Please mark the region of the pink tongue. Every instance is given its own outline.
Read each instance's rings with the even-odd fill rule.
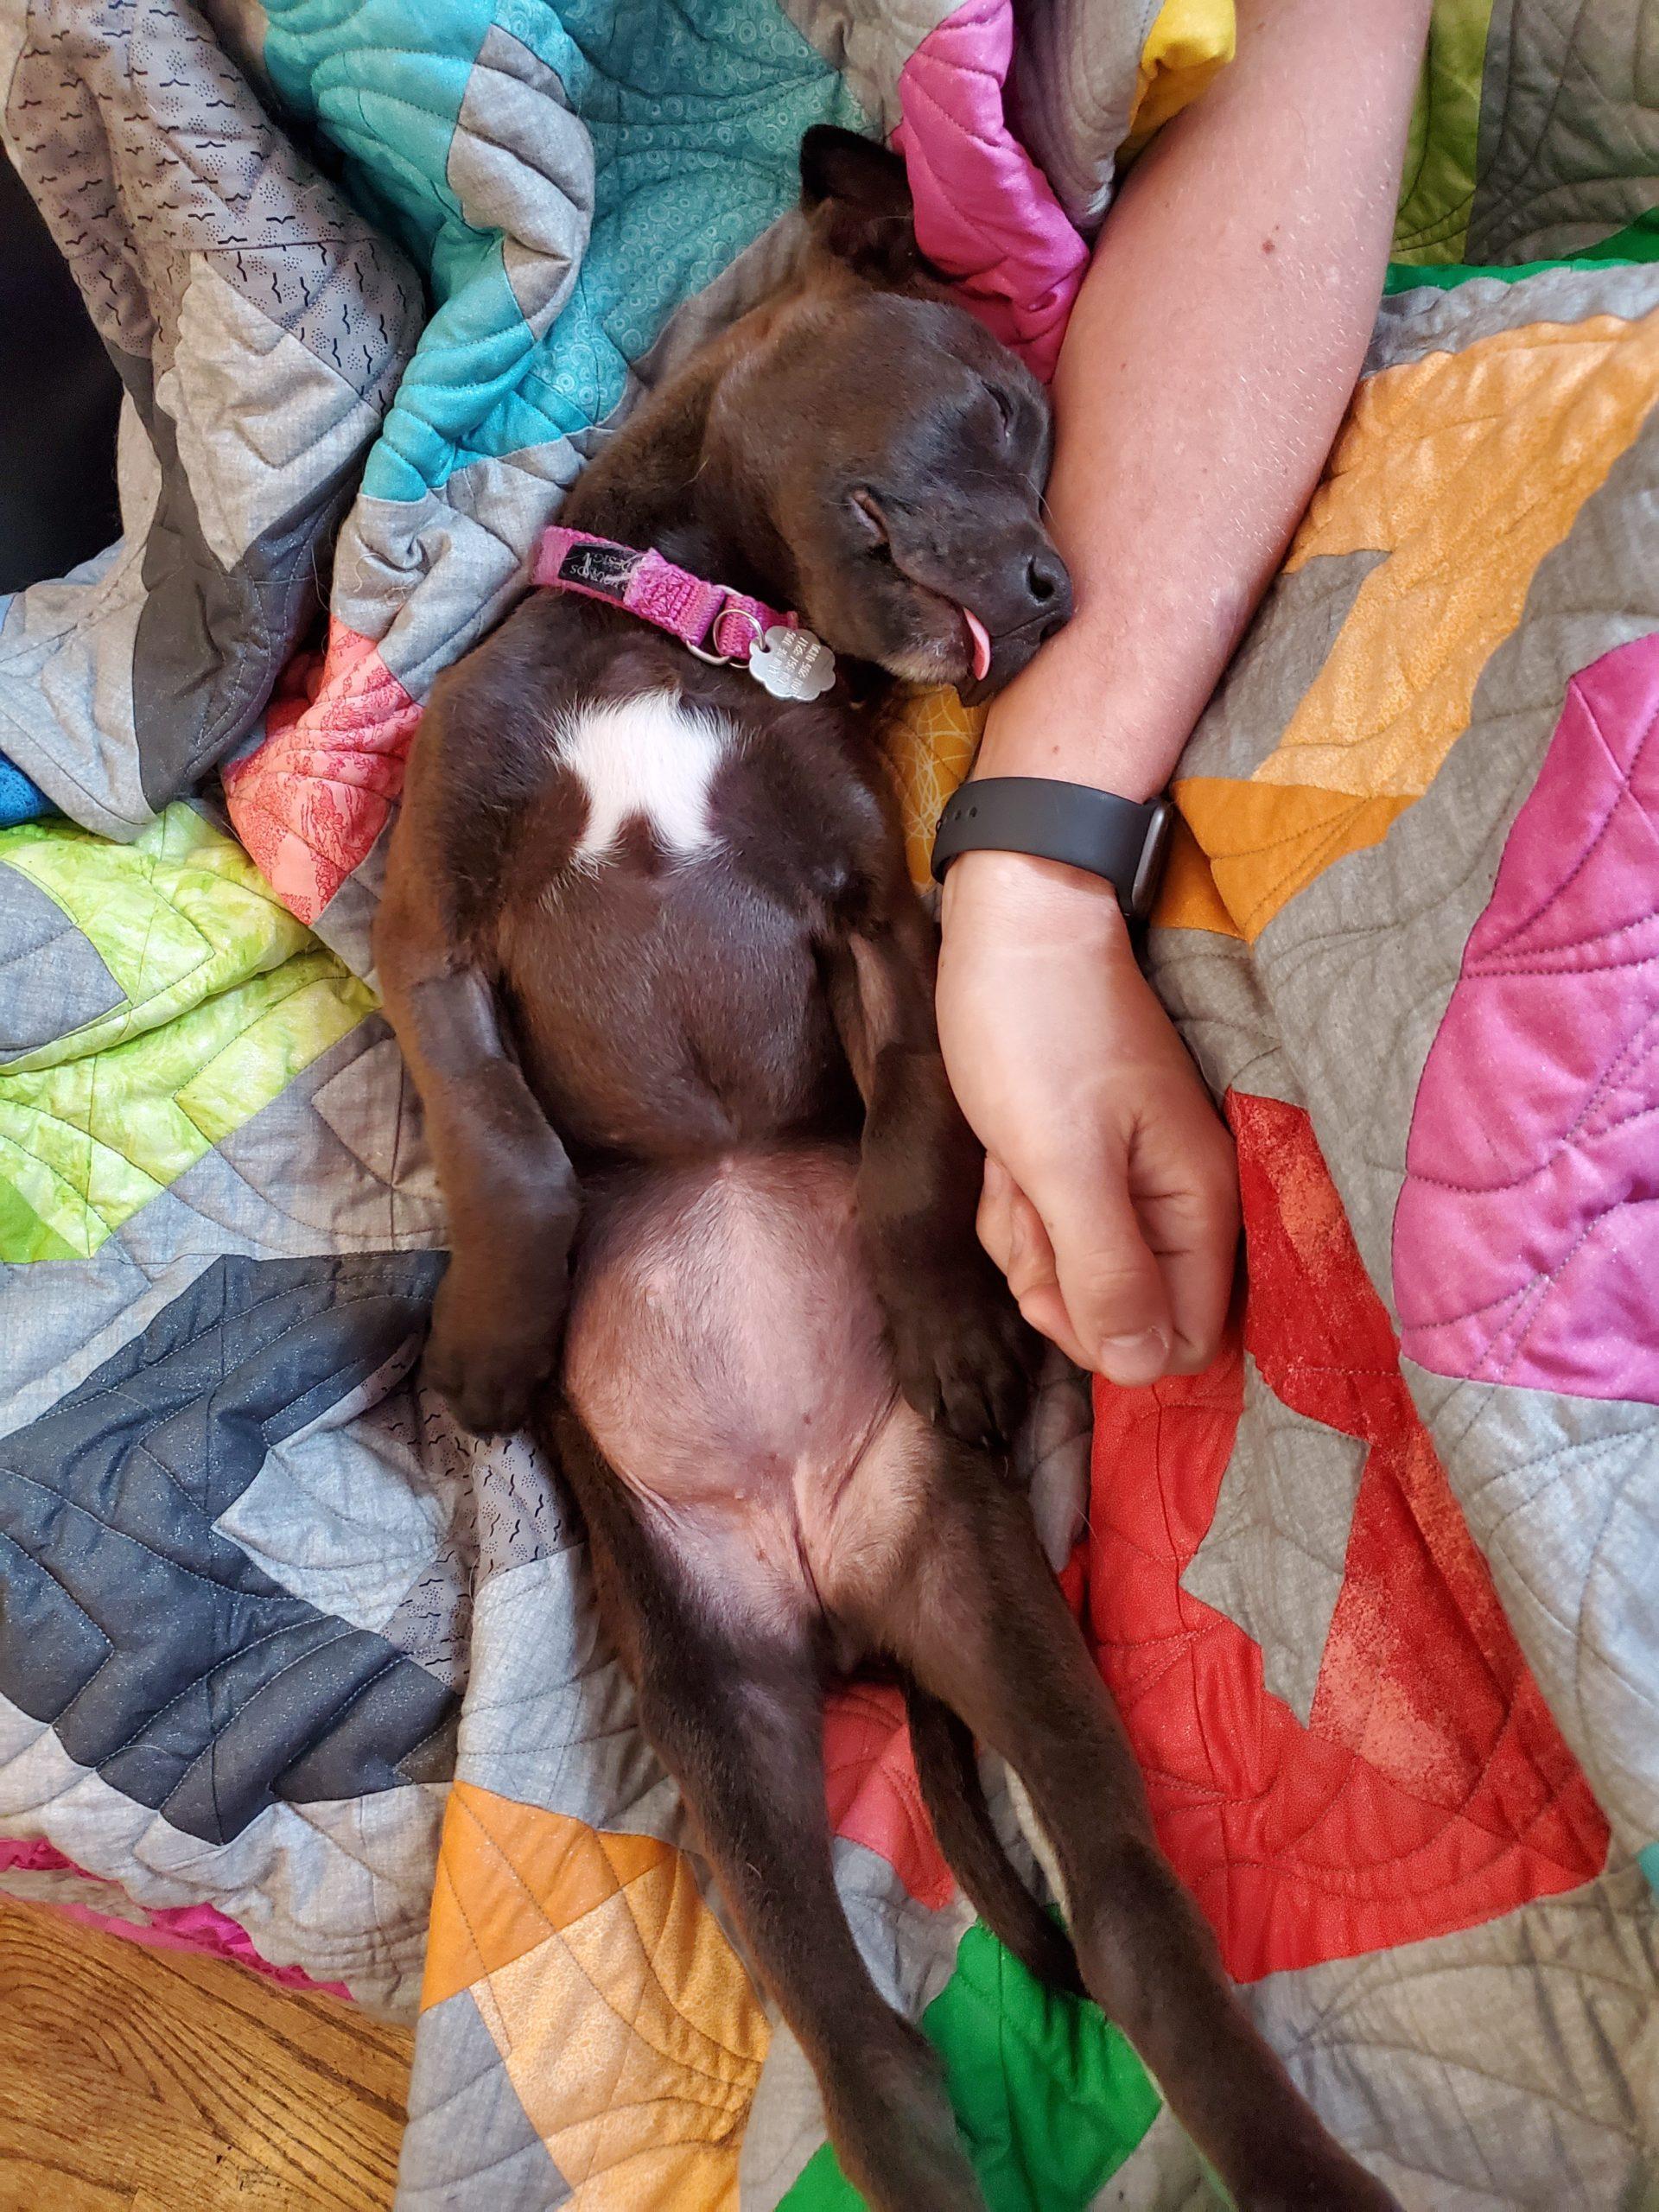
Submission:
[[[992,656],[991,640],[983,625],[971,611],[963,606],[961,611],[971,640],[973,673],[976,679],[982,679],[989,670]]]

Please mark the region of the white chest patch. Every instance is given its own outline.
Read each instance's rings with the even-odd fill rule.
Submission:
[[[553,750],[584,786],[588,804],[588,819],[574,857],[577,862],[595,865],[613,852],[625,823],[638,818],[647,824],[659,846],[677,857],[690,857],[715,842],[708,810],[712,779],[733,742],[732,728],[721,716],[686,708],[676,692],[664,690],[581,709],[560,721],[553,731]]]

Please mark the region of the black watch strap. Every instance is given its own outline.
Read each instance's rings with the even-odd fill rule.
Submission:
[[[1166,797],[1141,804],[1086,785],[1036,778],[988,778],[963,784],[943,810],[932,852],[931,872],[941,881],[950,861],[970,849],[993,849],[1018,852],[1071,865],[1112,882],[1124,912],[1135,920],[1146,918],[1155,894],[1175,814]]]

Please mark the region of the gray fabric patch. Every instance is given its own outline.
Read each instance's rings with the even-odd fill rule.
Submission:
[[[233,1836],[275,1799],[342,1798],[397,1785],[400,1764],[441,1728],[452,1702],[447,1691],[380,1637],[361,1633],[286,1592],[212,1525],[251,1484],[269,1452],[373,1373],[422,1326],[438,1263],[417,1255],[324,1262],[216,1261],[79,1388],[0,1446],[0,1542],[8,1555],[8,1602],[0,1626],[0,1691],[27,1713],[52,1722],[69,1756],[181,1827],[214,1843]]]
[[[1500,1596],[1555,1717],[1581,1763],[1598,1802],[1609,1813],[1626,1848],[1636,1850],[1659,1838],[1659,1407],[1568,1396],[1503,1385],[1471,1383],[1430,1373],[1407,1359],[1402,1368],[1491,1569]]]
[[[950,13],[950,0],[780,0],[781,10],[843,81],[879,135],[888,139],[903,118],[898,84],[904,67],[922,41]]]
[[[164,479],[153,513],[123,505],[130,546],[101,592],[75,596],[52,584],[22,594],[23,619],[0,644],[33,646],[46,701],[6,684],[5,749],[71,817],[108,835],[130,836],[249,730],[315,606],[317,556],[339,520],[378,416],[416,337],[422,292],[404,265],[283,139],[193,10],[173,0],[35,0],[5,108],[6,142],[66,256],[159,457]],[[5,677],[26,673],[7,652]]]
[[[0,865],[0,1065],[12,1061],[98,1019],[124,1001],[125,995],[94,946],[53,899],[17,868]]]
[[[1253,964],[1250,947],[1240,939],[1206,931],[1158,928],[1148,932],[1147,969],[1160,996],[1178,1025],[1214,1096],[1219,1100],[1230,1087],[1301,1107],[1306,1103],[1276,1027],[1274,1014]]]
[[[810,2065],[792,2033],[783,2021],[774,2019],[767,2050],[747,2120],[740,2153],[738,2201],[742,2212],[773,2212],[826,2139],[821,2092]]]
[[[1474,263],[1520,263],[1580,254],[1650,209],[1659,195],[1659,78],[1654,71],[1652,15],[1643,0],[1494,0],[1482,86],[1477,186],[1471,210],[1465,258]]]
[[[276,1099],[231,1132],[171,1185],[170,1197],[215,1226],[214,1246],[281,1254],[434,1248],[444,1243],[444,1217],[435,1175],[416,1107],[412,1084],[383,1017],[375,1014],[359,1025],[299,1074]],[[145,1235],[146,1207],[121,1233],[136,1248]]]
[[[518,1802],[585,1821],[595,1827],[651,1835],[684,1847],[690,1843],[678,1791],[638,1726],[636,1694],[600,1627],[586,1551],[573,1519],[560,1551],[484,1579],[474,1598],[472,1671],[461,1732],[459,1772],[465,1780]]]
[[[1245,1991],[1247,2002],[1299,2084],[1338,2135],[1411,2206],[1430,2212],[1554,2212],[1565,2206],[1612,2212],[1655,2180],[1655,2096],[1659,2082],[1659,1926],[1638,1874],[1629,1866],[1561,1897],[1540,1901],[1479,1927],[1396,1948],[1270,1976]]]
[[[278,1801],[230,1841],[209,1847],[69,1758],[53,1728],[0,1698],[0,1832],[41,1837],[89,1873],[117,1885],[143,1906],[169,1909],[208,1902],[248,1931],[262,1956],[275,1965],[298,1964],[318,1980],[342,1980],[362,2003],[407,2020],[416,2011],[444,1789],[416,1786],[298,1807]]]
[[[1366,578],[1389,557],[1385,551],[1365,550],[1345,555],[1317,556],[1275,581],[1179,767],[1179,775],[1248,779],[1277,746],[1308,688],[1309,679],[1325,663]]]
[[[555,2212],[572,2194],[519,2101],[499,2054],[469,1992],[462,1990],[423,2014],[415,2052],[396,2199],[397,2212],[450,2212],[461,2202],[487,2202],[491,2212]]]
[[[281,275],[297,289],[296,255],[198,257],[194,260],[178,315],[175,359],[156,386],[156,403],[168,416],[175,451],[194,495],[196,518],[209,551],[223,570],[234,571],[262,543],[274,543],[309,527],[320,490],[344,471],[354,472],[378,424],[378,411],[345,376],[343,365],[368,369],[360,331],[315,328],[309,346],[294,328],[283,328],[266,309],[283,308],[280,283],[256,284],[250,261],[257,261],[259,276]],[[344,289],[324,274],[319,280],[319,316]],[[303,295],[289,308],[292,323],[305,329],[307,302]],[[317,355],[325,344],[343,364],[338,368]],[[322,262],[326,250],[313,246],[306,253]],[[273,295],[256,305],[248,290]]]
[[[1245,1356],[1243,1410],[1211,1526],[1181,1578],[1181,1586],[1232,1620],[1262,1648],[1265,1686],[1308,1725],[1331,1620],[1342,1587],[1352,1515],[1369,1446],[1293,1409],[1274,1396],[1249,1355]]]
[[[466,222],[480,232],[500,231],[507,278],[533,342],[549,328],[574,285],[592,225],[594,177],[594,150],[586,128],[571,111],[559,75],[520,41],[493,24],[480,46],[462,99],[447,162],[447,175]]]
[[[1146,38],[1159,11],[1160,0],[1119,0],[1109,7],[1096,0],[1048,0],[1045,6],[1022,8],[1013,86],[1014,118],[1020,142],[1028,149],[1073,222],[1087,232],[1099,221],[1109,196],[1117,153],[1128,133]]]
[[[383,1634],[410,1592],[431,1569],[451,1532],[467,1490],[459,1476],[466,1456],[458,1445],[426,1451],[413,1376],[420,1346],[413,1338],[398,1346],[386,1364],[326,1407],[302,1428],[272,1444],[254,1478],[214,1522],[218,1533],[232,1539],[270,1579],[324,1612],[374,1634]]]
[[[1418,361],[1436,352],[1453,352],[1491,334],[1541,322],[1573,324],[1602,315],[1638,319],[1659,305],[1659,264],[1629,266],[1613,263],[1592,269],[1548,269],[1519,279],[1471,277],[1450,289],[1424,286],[1384,298],[1367,354],[1363,374]]]

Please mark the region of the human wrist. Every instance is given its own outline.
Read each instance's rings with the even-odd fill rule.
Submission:
[[[1061,941],[1069,945],[1091,944],[1103,954],[1134,957],[1127,924],[1114,886],[1106,879],[1071,866],[1024,853],[983,848],[961,854],[950,865],[943,885],[940,915],[947,947],[954,926],[968,913],[1004,935],[1033,943]]]
[[[976,777],[1034,777],[1084,784],[1141,804],[1163,791],[1190,730],[1191,719],[1167,683],[1160,690],[1105,640],[1089,633],[1074,639],[1075,624],[1052,640],[991,706],[972,772]]]

